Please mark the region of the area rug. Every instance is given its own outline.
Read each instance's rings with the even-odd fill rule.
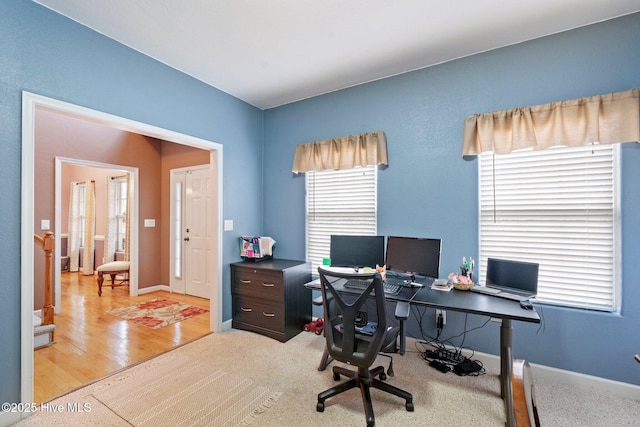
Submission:
[[[282,393],[273,391],[248,379],[227,373],[201,361],[190,359],[175,359],[174,363],[159,365],[149,369],[139,370],[134,374],[95,392],[91,395],[132,426],[239,426],[251,424],[260,414],[268,410],[278,399]]]
[[[152,329],[157,329],[186,319],[200,314],[207,313],[208,310],[171,300],[159,298],[129,306],[113,309],[106,313],[134,322]]]

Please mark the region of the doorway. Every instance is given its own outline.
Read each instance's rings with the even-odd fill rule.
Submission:
[[[171,170],[171,184],[170,233],[171,237],[170,256],[170,283],[172,291],[203,298],[210,299],[211,291],[211,278],[210,265],[206,260],[210,259],[211,235],[211,229],[210,216],[211,202],[208,188],[211,184],[208,165],[190,167]]]
[[[62,308],[61,297],[62,293],[61,284],[61,259],[64,255],[62,248],[69,245],[63,245],[64,233],[63,222],[68,222],[65,208],[68,204],[68,194],[65,199],[65,193],[67,189],[63,187],[65,171],[74,170],[78,167],[88,169],[103,170],[105,175],[115,175],[124,174],[130,177],[128,185],[128,200],[137,200],[138,178],[139,174],[137,168],[93,162],[85,160],[55,157],[55,231],[55,248],[61,248],[54,251],[54,272],[54,305],[56,314],[60,314]],[[138,268],[131,270],[129,274],[129,285],[130,295],[138,295]],[[104,239],[103,240],[102,251],[96,251],[96,263],[94,267],[107,261],[101,258],[104,253]],[[131,203],[131,218],[138,218],[137,203]],[[133,219],[132,224],[131,236],[137,236],[138,232],[137,221]],[[106,195],[99,192],[98,199],[103,202]],[[99,209],[99,216],[107,209],[98,203],[103,209]],[[96,233],[104,238],[102,231]],[[137,254],[132,254],[133,258],[138,259]],[[98,230],[105,229],[103,224]]]
[[[35,172],[34,168],[35,148],[36,110],[43,110],[84,120],[104,126],[179,144],[208,150],[210,154],[209,168],[212,184],[209,189],[209,196],[213,207],[210,212],[211,230],[211,268],[210,331],[219,332],[222,326],[222,146],[216,143],[79,106],[23,91],[22,102],[22,144],[21,209],[23,218],[21,229],[21,402],[31,402],[33,398],[33,343],[34,277],[34,244],[33,237],[35,228],[34,199],[34,188]],[[132,269],[137,268],[137,238],[134,234],[131,239]],[[55,263],[55,276],[60,275],[60,263]]]

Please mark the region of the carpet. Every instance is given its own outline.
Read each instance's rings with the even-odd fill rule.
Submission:
[[[209,310],[171,300],[159,298],[129,306],[113,309],[106,313],[119,317],[147,327],[151,329],[158,329],[200,314],[207,313]]]
[[[237,375],[233,375],[197,360],[177,358],[174,363],[156,366],[152,369],[138,370],[135,375],[125,376],[118,382],[112,382],[109,386],[94,392],[92,396],[110,409],[122,419],[134,426],[192,426],[196,425],[209,426],[238,426],[250,424],[257,416],[265,411],[277,401],[281,394]]]

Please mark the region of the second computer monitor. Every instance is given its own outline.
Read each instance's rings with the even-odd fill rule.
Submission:
[[[500,259],[488,258],[486,274],[486,283],[511,288],[524,290],[533,293],[537,293],[538,282],[539,264],[537,263]]]
[[[386,264],[387,269],[395,271],[412,273],[424,276],[437,278],[439,275],[439,270],[441,247],[441,240],[437,239],[406,237],[389,236],[387,241]]]
[[[331,265],[341,267],[376,267],[376,265],[384,266],[385,245],[384,236],[354,235],[331,235],[330,240],[330,251]]]

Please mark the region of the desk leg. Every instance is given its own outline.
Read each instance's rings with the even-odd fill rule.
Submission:
[[[501,396],[505,403],[507,419],[506,426],[509,427],[516,427],[513,400],[513,393],[511,380],[513,367],[512,354],[512,327],[510,319],[502,319],[501,322],[500,345],[501,367],[500,377],[501,379]]]

